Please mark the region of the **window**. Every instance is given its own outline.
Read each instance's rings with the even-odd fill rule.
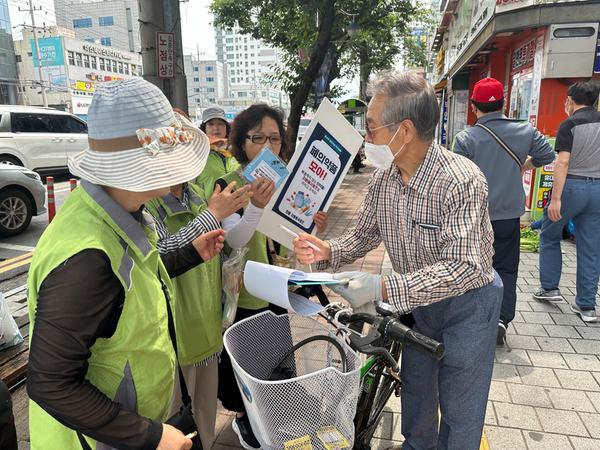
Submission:
[[[233,47],[234,46],[227,46],[226,49],[226,51],[231,52],[234,50]]]
[[[51,115],[43,114],[13,113],[11,113],[11,122],[12,132],[45,133],[51,132]]]
[[[209,98],[209,102],[214,103],[216,102],[216,99],[214,98]]]
[[[73,28],[87,28],[92,27],[92,19],[90,18],[85,18],[81,19],[74,19],[73,22]]]
[[[111,38],[109,37],[102,37],[100,40],[101,45],[107,46],[111,46]]]
[[[207,88],[207,92],[211,93],[215,92],[215,88]]]
[[[95,39],[90,37],[84,39],[86,42],[95,43]]]
[[[233,38],[226,38],[226,43],[233,43]]]
[[[82,56],[84,56],[80,53],[75,53],[75,56],[76,66],[81,67],[83,67]]]
[[[243,91],[239,91],[238,93],[238,97],[247,97],[247,92]]]
[[[95,56],[90,56],[90,64],[91,68],[96,69],[98,68],[97,63],[97,57]]]
[[[208,82],[214,82],[214,77],[207,77],[206,80]]]
[[[117,61],[113,60],[111,61],[112,67],[112,72],[117,73]]]
[[[200,71],[199,70],[199,67],[197,66],[195,67],[193,67],[193,71],[196,72]]]
[[[214,69],[213,66],[206,66],[206,70],[207,72],[211,72],[215,70]]]
[[[199,77],[194,77],[193,80],[195,82],[199,82],[200,81]]]
[[[89,55],[83,55],[83,66],[86,68],[90,68],[90,59]]]
[[[99,17],[98,22],[99,20],[99,26],[112,26],[114,25],[114,21],[113,16],[106,16],[104,17]]]
[[[198,103],[198,105],[201,101],[201,99],[197,97],[196,99],[196,103]]]
[[[16,61],[18,63],[22,62],[22,58],[21,55],[15,55]]]
[[[200,88],[194,88],[194,92],[196,93],[200,93]]]
[[[83,134],[87,133],[87,125],[80,120],[74,117],[66,115],[55,115],[54,118],[54,125],[59,127],[60,133],[66,133]]]
[[[103,58],[99,58],[99,70],[103,71],[106,70],[105,67],[105,59]]]
[[[130,74],[129,67],[129,63],[124,63],[124,73],[128,75]]]
[[[267,92],[265,91],[261,91],[261,95],[262,97],[266,97],[267,96]]]
[[[118,72],[122,74],[124,73],[123,68],[123,64],[122,62],[118,62]]]

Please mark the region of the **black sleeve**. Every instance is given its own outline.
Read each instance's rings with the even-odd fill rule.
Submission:
[[[571,152],[573,144],[574,137],[572,132],[575,124],[572,120],[568,119],[562,122],[557,133],[555,145],[555,150],[558,152],[564,151]]]
[[[30,397],[59,422],[92,438],[118,449],[156,449],[162,435],[162,424],[121,408],[120,404],[114,402],[86,379],[90,349],[99,337],[110,337],[115,330],[124,300],[124,289],[110,267],[110,261],[103,251],[89,249],[76,254],[50,273],[43,282],[39,290],[34,329],[31,341],[27,379],[27,391]]]
[[[204,262],[202,258],[198,253],[192,243],[186,245],[170,252],[160,254],[162,260],[171,278],[177,277],[182,274]]]
[[[216,185],[220,186],[222,192],[228,185],[228,184],[225,179],[219,178],[215,183],[215,187]],[[235,213],[241,216],[243,216],[244,210],[245,209],[241,208]]]

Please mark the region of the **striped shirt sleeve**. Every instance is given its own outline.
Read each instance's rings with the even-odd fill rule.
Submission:
[[[206,209],[184,227],[179,230],[176,234],[171,234],[162,221],[156,220],[156,227],[158,235],[158,249],[160,253],[169,253],[190,243],[200,235],[213,230],[219,229],[220,225],[214,215],[207,209]]]

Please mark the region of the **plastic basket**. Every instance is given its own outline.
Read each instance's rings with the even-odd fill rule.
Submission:
[[[238,385],[254,432],[262,448],[266,450],[301,450],[310,448],[329,450],[336,448],[351,448],[354,440],[354,420],[360,387],[360,358],[346,344],[338,340],[345,352],[346,372],[341,371],[342,359],[338,348],[330,342],[318,340],[303,346],[285,361],[285,367],[293,374],[293,378],[277,381],[269,381],[272,371],[294,345],[311,336],[320,335],[334,336],[331,329],[313,319],[295,315],[276,315],[268,311],[238,322],[228,329],[224,336],[224,345],[231,358]]]

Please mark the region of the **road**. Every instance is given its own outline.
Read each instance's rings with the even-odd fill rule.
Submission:
[[[31,258],[31,253],[35,247],[41,235],[48,224],[48,213],[33,218],[29,227],[25,232],[17,236],[9,238],[2,238],[0,241],[0,292],[5,292],[15,287],[24,283],[24,275],[28,269]],[[69,184],[69,175],[64,176],[55,177],[55,192],[57,211],[70,193]]]

